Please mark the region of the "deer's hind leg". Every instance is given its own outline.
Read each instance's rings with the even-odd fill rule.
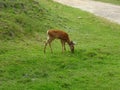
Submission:
[[[51,42],[55,39],[53,38],[49,38],[49,36],[45,44],[44,49],[44,54],[46,51],[46,47],[48,43],[50,48],[51,49],[51,53],[53,53],[52,47],[51,46]]]

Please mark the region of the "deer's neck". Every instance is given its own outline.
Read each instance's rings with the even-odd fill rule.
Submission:
[[[70,39],[67,40],[68,45],[72,44],[71,43]]]

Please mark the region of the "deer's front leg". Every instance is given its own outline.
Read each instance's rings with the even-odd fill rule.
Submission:
[[[62,48],[62,53],[66,50],[65,45],[65,44],[64,40],[61,40]]]
[[[64,50],[65,51],[66,51],[65,42],[63,42]]]

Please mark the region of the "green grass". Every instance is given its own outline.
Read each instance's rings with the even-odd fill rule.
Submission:
[[[100,1],[108,3],[117,4],[115,5],[120,5],[120,0],[94,0],[96,1]]]
[[[93,15],[83,11],[55,3],[50,0],[29,0],[31,1],[24,0],[13,2],[8,0],[0,1],[1,6],[0,11],[0,90],[22,90],[38,90],[108,90],[120,90],[120,47],[119,37],[120,33],[120,25],[115,24],[108,21],[104,19],[94,16]],[[44,43],[46,39],[46,30],[51,29],[60,29],[65,30],[69,34],[71,39],[77,42],[75,49],[75,53],[71,54],[68,45],[67,50],[63,55],[61,52],[62,51],[60,42],[56,39],[52,44],[54,53],[52,55],[48,46],[46,54],[43,53]]]

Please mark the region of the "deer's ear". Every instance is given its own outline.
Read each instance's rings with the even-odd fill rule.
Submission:
[[[73,43],[75,46],[77,44],[74,40]]]

